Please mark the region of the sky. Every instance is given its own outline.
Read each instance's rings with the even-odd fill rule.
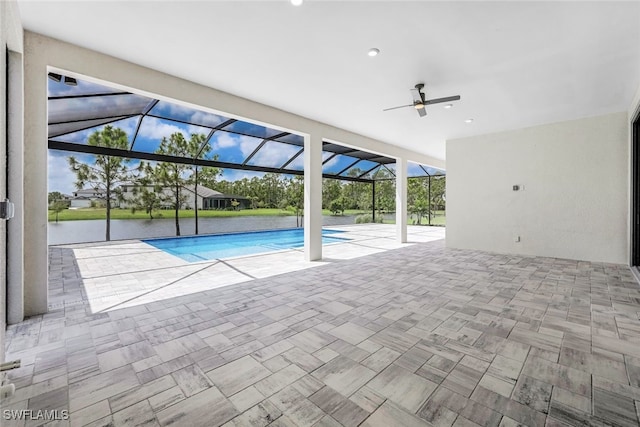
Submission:
[[[120,90],[77,79],[76,87],[48,79],[50,140],[80,144],[86,144],[90,135],[106,126],[104,118],[111,117],[109,125],[123,130],[127,134],[131,150],[152,153],[156,151],[163,137],[179,132],[188,140],[192,134],[210,135],[211,129],[205,126],[214,127],[228,121],[227,117],[194,109],[165,101],[157,101],[140,95],[124,93]],[[209,141],[209,150],[203,157],[210,160],[217,155],[220,162],[241,163],[245,161],[249,165],[280,168],[301,150],[302,137],[291,134],[267,141],[256,153],[256,148],[267,138],[280,135],[281,131],[241,121],[236,121],[213,133]],[[70,170],[68,159],[71,155],[84,162],[93,163],[93,156],[84,154],[53,150],[48,151],[49,192],[58,191],[64,194],[72,194],[75,190],[76,175]],[[323,152],[323,173],[336,173],[346,169],[357,168],[365,172],[377,164],[364,160],[355,163],[357,159],[344,155]],[[222,179],[230,181],[264,175],[258,172],[224,169]],[[304,158],[302,153],[287,165],[287,169],[302,170]],[[409,163],[409,175],[425,175],[416,164]],[[130,166],[135,167],[139,161],[131,161]],[[106,96],[84,96],[99,94]],[[140,119],[145,111],[147,115]]]

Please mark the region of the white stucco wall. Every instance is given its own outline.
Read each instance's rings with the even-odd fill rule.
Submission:
[[[447,247],[476,249],[504,253],[522,254],[619,263],[628,263],[629,128],[627,111],[619,113],[551,124],[506,132],[447,141]],[[513,192],[512,185],[524,186],[524,190]],[[520,236],[521,242],[515,242],[515,236]]]
[[[22,210],[20,204],[22,195],[11,191],[21,179],[21,175],[14,176],[7,182],[5,172],[8,166],[6,162],[7,155],[14,157],[20,153],[22,148],[21,120],[22,112],[21,84],[23,41],[23,33],[17,5],[14,1],[1,1],[0,6],[0,70],[2,70],[0,81],[0,198],[10,197],[12,201],[17,202],[15,218],[8,221],[0,220],[0,349],[4,349],[4,342],[5,320],[13,307],[12,298],[20,303],[16,307],[21,313],[22,307],[22,270],[21,265],[22,253],[21,246]],[[5,47],[9,52],[12,66],[6,80],[4,71],[7,69]],[[10,82],[11,90],[10,105],[7,104],[7,78]],[[6,244],[7,237],[9,230],[13,235],[8,247]],[[0,350],[0,362],[4,360],[4,352]],[[6,121],[8,107],[10,122]],[[14,86],[18,82],[18,87]]]

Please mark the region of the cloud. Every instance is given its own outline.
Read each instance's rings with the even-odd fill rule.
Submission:
[[[326,163],[323,166],[324,169],[328,169],[339,162],[341,157],[337,156],[335,157],[334,157]],[[325,157],[323,154],[323,161],[327,159]]]
[[[251,154],[260,143],[260,139],[248,136],[234,134],[226,132],[216,132],[213,137],[212,150],[215,151],[219,151],[233,147],[237,147],[245,158]]]
[[[190,138],[190,135],[198,133],[208,135],[208,129],[197,126],[187,125],[181,123],[160,119],[153,117],[145,117],[138,133],[138,138],[145,138],[159,141],[164,137],[168,137],[174,133],[181,133],[186,139]]]
[[[189,137],[187,130],[177,125],[170,124],[160,119],[150,117],[146,117],[143,121],[142,125],[140,128],[138,137],[160,140],[164,137],[168,137],[172,134],[177,132],[182,134],[185,138]]]
[[[75,182],[76,178],[75,174],[70,170],[67,159],[73,153],[65,153],[53,150],[49,150],[48,155],[48,192],[57,191],[69,195],[75,191]],[[82,161],[86,160],[83,155]],[[81,156],[76,156],[77,158]]]
[[[245,178],[252,179],[250,178],[256,177],[260,178],[265,175],[263,172],[249,171],[237,170],[229,169],[225,169],[221,179],[228,181],[234,181],[241,180]]]
[[[304,151],[302,154],[297,157],[288,165],[287,164],[287,169],[297,170],[301,170],[304,169]]]
[[[241,135],[237,138],[240,142],[240,150],[246,159],[257,147],[261,142],[259,139],[243,135]]]
[[[164,101],[160,101],[152,110],[152,114],[168,118],[175,118],[184,121],[203,125],[211,127],[215,127],[228,120],[228,118],[214,114],[188,107]]]
[[[270,167],[280,167],[298,152],[300,148],[296,146],[273,142],[268,142],[262,147],[250,161],[251,164]]]
[[[295,170],[304,170],[304,152],[296,157],[292,162],[287,165],[286,169]],[[335,163],[339,161],[339,155],[330,160],[327,164],[323,165],[323,170],[330,166],[334,165]],[[322,158],[323,162],[335,153],[329,152],[322,152]]]
[[[218,150],[235,146],[239,143],[237,138],[231,134],[226,132],[219,132],[214,134],[213,139],[215,139],[212,145],[212,149],[217,151]]]
[[[215,127],[229,119],[223,117],[201,111],[196,110],[191,116],[190,122],[197,123],[213,127]]]

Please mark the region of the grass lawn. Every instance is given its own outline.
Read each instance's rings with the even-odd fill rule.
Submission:
[[[225,217],[252,216],[294,216],[295,212],[274,208],[262,208],[258,209],[246,209],[237,211],[215,210],[202,210],[198,211],[199,218]],[[79,220],[95,220],[106,219],[106,208],[81,208],[79,209],[66,209],[59,212],[58,217],[58,221]],[[149,215],[143,211],[137,211],[133,213],[128,209],[111,209],[111,219],[149,219]],[[159,210],[153,212],[154,219],[159,218],[174,218],[174,210]],[[194,210],[179,210],[179,218],[193,218],[195,214]],[[57,219],[54,210],[49,210],[48,220],[53,222]],[[346,210],[343,215],[356,215],[363,212],[354,210]],[[331,215],[330,210],[323,210],[323,215]]]
[[[436,211],[434,216],[432,214],[431,221],[431,225],[445,226],[446,222],[446,216],[445,211]],[[408,215],[408,225],[414,225],[414,221],[416,220],[414,215]],[[429,225],[428,217],[422,217],[421,220],[420,225]],[[395,224],[395,218],[391,219],[385,219],[383,223],[390,224]]]

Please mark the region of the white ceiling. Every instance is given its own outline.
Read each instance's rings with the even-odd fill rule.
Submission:
[[[342,128],[443,159],[447,139],[627,110],[640,83],[640,2],[513,2],[345,1],[307,0],[298,8],[287,1],[126,1],[98,2],[26,1],[18,1],[24,28],[114,56]],[[409,89],[419,82],[426,83],[427,98],[459,95],[463,98],[447,111],[439,105],[429,106],[427,116],[421,119],[412,107],[382,113],[383,108],[412,103]],[[372,59],[366,54],[370,47],[380,48],[380,55]],[[463,122],[473,117],[473,124]]]

